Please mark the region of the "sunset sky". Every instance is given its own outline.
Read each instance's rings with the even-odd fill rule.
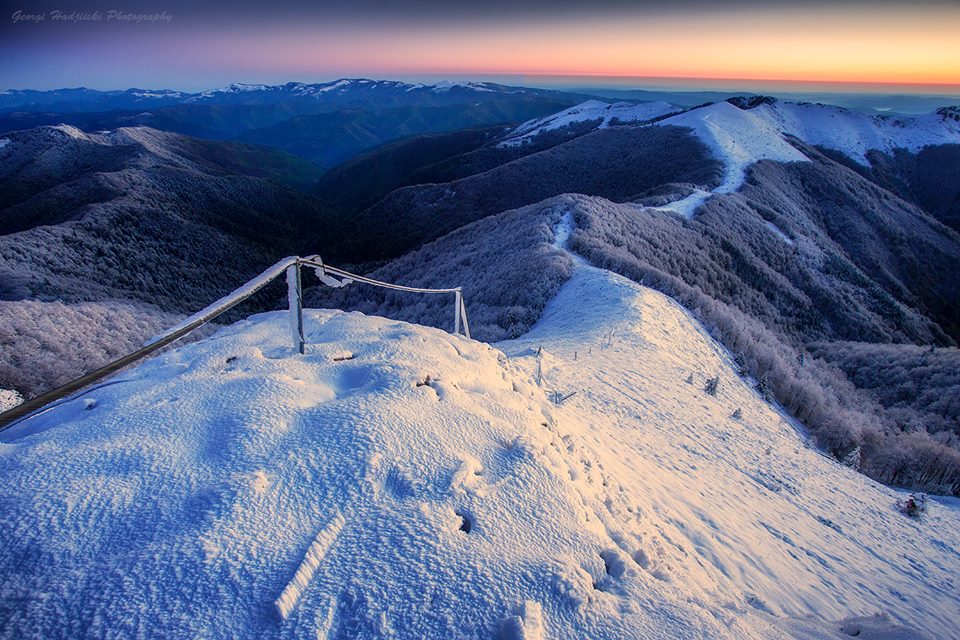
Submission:
[[[411,3],[360,0],[346,4],[240,2],[220,7],[194,2],[159,2],[153,3],[64,3],[12,6],[0,30],[0,88],[47,88],[82,85],[95,88],[160,87],[190,90],[206,89],[232,82],[322,81],[345,76],[410,79],[446,78],[485,78],[563,84],[565,76],[589,76],[595,84],[705,88],[834,87],[838,90],[896,90],[960,94],[960,1],[890,2],[824,2],[748,1],[729,3],[682,0],[661,3],[602,0],[584,6],[565,1],[513,3],[502,0],[462,3],[421,0]],[[64,14],[101,11],[101,20],[62,20]],[[162,14],[159,23],[131,22],[131,15]],[[124,22],[108,16],[109,8],[129,14]]]

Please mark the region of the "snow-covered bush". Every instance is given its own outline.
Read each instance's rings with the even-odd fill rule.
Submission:
[[[705,385],[704,390],[707,394],[715,397],[717,394],[719,386],[719,377],[715,375],[715,377],[708,379]]]
[[[909,517],[915,518],[919,518],[926,512],[927,506],[927,497],[923,494],[911,494],[908,497],[897,502],[897,507],[900,512]]]

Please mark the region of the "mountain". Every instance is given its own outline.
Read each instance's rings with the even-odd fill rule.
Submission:
[[[289,83],[281,85],[232,84],[227,88],[193,94],[169,91],[150,92],[139,90],[104,92],[82,89],[60,90],[48,92],[10,91],[0,95],[0,133],[42,126],[67,124],[88,132],[140,126],[214,140],[232,139],[282,149],[313,161],[326,170],[363,151],[406,136],[471,127],[521,122],[543,116],[583,101],[584,95],[487,83],[440,83],[429,85],[361,79],[344,79],[320,84]]]
[[[955,549],[960,548],[960,515],[955,500],[931,498],[920,523],[893,507],[902,496],[820,455],[782,414],[765,402],[736,372],[733,358],[682,307],[658,292],[577,261],[532,331],[514,341],[488,345],[415,325],[339,311],[307,311],[307,354],[293,352],[285,313],[260,314],[130,370],[116,380],[4,432],[0,449],[4,530],[10,532],[0,564],[5,586],[19,597],[0,599],[5,628],[18,637],[77,635],[105,626],[171,636],[310,637],[719,638],[951,637],[960,632],[954,611]],[[574,394],[561,403],[551,400],[555,393]],[[703,390],[716,377],[715,395]]]
[[[789,411],[838,459],[849,459],[877,480],[950,493],[959,491],[960,455],[952,438],[960,434],[950,403],[898,406],[874,392],[876,385],[832,364],[852,361],[850,343],[951,348],[960,340],[960,236],[874,176],[877,165],[865,165],[880,156],[909,158],[952,146],[927,142],[953,134],[950,111],[892,126],[887,120],[759,96],[624,123],[589,117],[570,126],[527,125],[490,137],[473,133],[411,139],[379,149],[321,179],[316,199],[241,173],[262,169],[257,149],[232,172],[215,163],[200,167],[195,141],[153,131],[151,152],[143,153],[137,145],[106,145],[112,134],[89,134],[61,128],[79,140],[87,136],[91,150],[68,154],[68,163],[54,149],[30,156],[29,171],[51,178],[78,175],[83,189],[60,189],[78,212],[90,201],[97,212],[124,201],[120,187],[132,186],[139,213],[153,210],[141,202],[167,203],[172,194],[184,194],[180,181],[169,181],[170,171],[205,182],[187,192],[255,203],[261,196],[224,189],[218,170],[234,176],[228,183],[270,185],[269,197],[291,197],[275,214],[245,212],[233,227],[222,215],[213,215],[211,240],[163,239],[177,251],[162,253],[192,266],[208,246],[229,254],[227,269],[159,272],[144,284],[130,280],[125,267],[142,247],[155,243],[152,216],[133,215],[76,232],[70,207],[22,207],[4,219],[21,222],[25,235],[1,237],[10,267],[4,281],[12,298],[46,297],[101,302],[113,297],[176,313],[198,308],[224,291],[212,283],[219,277],[239,282],[268,257],[304,251],[337,263],[354,263],[359,271],[415,286],[462,286],[470,302],[476,337],[489,340],[515,338],[531,328],[569,274],[570,262],[550,249],[551,225],[570,216],[570,248],[591,262],[680,299],[736,355],[744,374]],[[409,301],[405,294],[383,294],[352,286],[342,293],[317,290],[309,273],[305,280],[310,304],[331,304],[445,327],[449,321],[449,300]],[[91,237],[121,247],[120,278],[96,265],[98,245]],[[228,205],[192,201],[187,219],[206,228],[210,213]],[[835,149],[820,145],[824,121],[837,120],[848,134],[834,141]],[[321,204],[349,202],[351,193],[374,203],[361,210],[331,211]],[[915,379],[923,367],[905,357],[906,372],[888,367],[890,377]],[[934,393],[955,393],[949,375],[928,383]],[[502,144],[513,136],[536,132],[525,144]],[[50,245],[68,258],[53,262],[46,255]],[[24,390],[27,384],[11,379],[0,387]],[[36,198],[51,203],[63,196],[59,190]],[[15,175],[9,194],[29,183]],[[221,143],[202,143],[207,149],[231,149]],[[129,176],[122,168],[132,163],[138,170]],[[278,295],[256,307],[269,308]]]
[[[577,95],[555,90],[535,89],[484,82],[464,82],[456,83],[445,81],[434,84],[414,84],[396,81],[342,78],[338,80],[324,83],[308,84],[293,82],[281,85],[233,84],[225,88],[184,97],[183,102],[195,104],[271,104],[288,103],[336,105],[340,108],[385,108],[414,105],[431,106],[442,106],[467,102],[483,102],[499,100],[506,96],[530,98],[535,96],[560,98]]]
[[[794,103],[761,97],[745,102],[741,100],[730,99],[761,119],[772,124],[780,133],[795,137],[809,144],[837,150],[863,165],[869,164],[866,153],[872,150],[889,153],[896,149],[902,149],[914,153],[928,146],[960,143],[960,119],[950,116],[956,112],[946,108],[930,113],[913,116],[868,115],[824,104]]]
[[[591,100],[543,118],[526,122],[515,128],[500,142],[500,146],[510,146],[526,144],[548,132],[575,127],[581,134],[589,130],[619,125],[647,123],[683,111],[681,107],[662,101],[657,102],[637,103],[620,102],[611,104],[596,100]],[[589,122],[588,129],[583,126]]]
[[[251,275],[280,255],[312,245],[325,214],[316,201],[279,182],[301,185],[315,180],[317,173],[311,165],[276,151],[232,143],[203,141],[145,128],[129,128],[91,135],[63,125],[9,133],[0,151],[3,161],[0,171],[0,238],[3,278],[2,299],[57,297],[67,300],[130,297],[180,310],[207,302],[212,292]],[[137,268],[146,261],[150,269]],[[227,284],[214,284],[221,277]]]
[[[617,126],[588,133],[458,180],[400,188],[357,216],[350,230],[362,239],[374,233],[414,247],[438,238],[377,270],[378,277],[415,286],[448,286],[461,281],[475,311],[474,330],[478,337],[495,340],[520,335],[534,324],[568,270],[543,250],[544,220],[566,213],[575,221],[570,246],[591,262],[657,288],[682,301],[739,357],[745,372],[807,425],[822,446],[840,459],[856,452],[859,467],[878,480],[956,492],[960,461],[955,403],[900,405],[873,392],[886,378],[865,380],[834,368],[830,363],[850,360],[851,340],[864,345],[863,358],[872,358],[868,345],[955,345],[960,339],[960,287],[950,275],[960,269],[960,237],[923,210],[870,180],[857,160],[825,147],[814,147],[781,130],[776,103],[763,99],[717,103],[658,121],[653,127]],[[445,327],[449,313],[440,303],[412,301],[402,296],[340,292],[315,296],[313,300]],[[697,182],[663,174],[636,194],[587,198],[573,195],[549,198],[551,189],[587,192],[587,179],[631,192],[623,168],[637,169],[645,180],[654,176],[628,154],[637,152],[668,166],[677,159],[691,159],[690,169],[705,171]],[[925,394],[953,396],[958,392],[949,377],[928,378]],[[947,474],[924,476],[916,465],[934,450]],[[903,370],[887,367],[891,375],[918,379],[926,365],[906,358]],[[496,141],[443,164],[470,168],[478,154],[498,148]],[[592,137],[604,135],[612,144],[588,159],[578,154],[597,148]],[[905,126],[907,140],[890,144],[897,154],[906,154],[916,132]],[[842,141],[845,149],[864,148],[862,140],[883,139],[861,126],[862,142]],[[948,133],[951,125],[942,118],[922,119]],[[491,217],[497,210],[529,203],[525,208]],[[437,281],[437,273],[451,274],[448,282]],[[916,147],[918,155],[940,147]],[[800,113],[816,114],[806,105]],[[484,274],[472,273],[482,263]]]
[[[705,146],[676,128],[612,127],[596,130],[536,153],[523,156],[485,171],[443,184],[429,184],[400,188],[350,220],[347,239],[354,252],[363,259],[395,257],[463,225],[499,212],[533,203],[566,192],[585,193],[620,200],[630,199],[667,184],[683,183],[703,186],[714,183],[719,177],[721,167],[710,159]]]
[[[502,95],[547,96],[576,95],[569,92],[509,86],[486,82],[438,83],[430,85],[359,78],[342,78],[331,82],[308,84],[297,82],[275,85],[235,83],[223,88],[197,93],[168,90],[133,89],[106,91],[78,88],[45,91],[27,90],[7,90],[0,92],[0,111],[41,112],[45,111],[74,112],[88,112],[162,107],[177,104],[261,105],[278,104],[321,105],[343,107],[368,107],[385,108],[415,104],[439,106],[472,100],[481,102]]]
[[[121,91],[100,91],[81,87],[59,89],[46,91],[9,89],[0,92],[0,111],[47,111],[54,110],[65,113],[119,109],[152,108],[178,104],[190,98],[193,94],[163,89],[159,90],[138,89],[134,88]]]
[[[422,134],[394,141],[360,154],[323,174],[313,188],[315,193],[329,202],[339,211],[356,213],[368,207],[391,191],[401,187],[425,182],[420,171],[451,158],[460,158],[466,153],[479,149],[488,143],[501,137],[509,127],[502,125],[491,127],[458,129],[450,132]]]
[[[530,100],[509,96],[505,99],[441,106],[408,106],[381,110],[361,109],[348,109],[313,115],[302,115],[289,118],[271,126],[246,131],[238,137],[240,141],[277,148],[308,159],[326,170],[372,148],[397,139],[420,134],[515,123],[552,112],[570,103],[566,100],[540,97]]]
[[[94,331],[107,331],[122,346],[146,339],[170,314],[196,310],[283,256],[325,246],[319,234],[329,213],[319,202],[280,182],[301,186],[314,181],[318,173],[310,164],[280,152],[239,144],[197,140],[146,128],[131,128],[90,135],[65,125],[6,134],[0,147],[0,294],[7,331],[20,327],[16,336],[7,335],[2,347],[5,363],[37,361],[37,366],[4,368],[0,386],[33,394],[103,361],[73,356],[72,339],[59,342],[56,336],[72,335],[72,329],[51,331],[24,319],[38,316],[37,304],[48,303],[46,313]],[[61,357],[56,377],[46,379],[39,362],[54,353]],[[102,311],[119,301],[132,311],[118,315],[111,329],[110,314]],[[100,353],[117,353],[115,347]]]
[[[910,95],[859,93],[840,93],[833,91],[827,93],[805,92],[775,92],[777,99],[793,102],[823,103],[872,115],[920,115],[957,104],[958,95]],[[591,95],[610,100],[651,102],[666,101],[688,108],[735,98],[752,97],[760,94],[744,94],[740,92],[628,89],[610,89],[598,87],[585,87],[569,86],[568,91]]]

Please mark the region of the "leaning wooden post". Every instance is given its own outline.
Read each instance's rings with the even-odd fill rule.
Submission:
[[[454,333],[455,335],[460,333],[460,325],[461,309],[462,305],[461,300],[461,291],[459,288],[455,290],[455,304],[454,308],[455,314],[455,324]]]
[[[288,300],[289,308],[289,319],[293,340],[294,346],[300,354],[305,354],[305,344],[303,327],[302,306],[302,295],[300,265],[300,261],[298,260],[287,267]]]

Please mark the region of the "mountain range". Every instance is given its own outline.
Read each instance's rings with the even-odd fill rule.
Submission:
[[[584,95],[557,91],[508,86],[491,83],[440,83],[429,85],[362,79],[342,79],[320,84],[289,83],[281,85],[232,84],[226,88],[198,93],[131,89],[123,91],[100,91],[81,88],[49,91],[8,90],[0,94],[0,133],[46,125],[68,124],[90,132],[138,125],[206,139],[246,141],[282,149],[313,161],[320,169],[329,169],[360,152],[405,136],[477,126],[522,122],[583,101]]]
[[[889,638],[916,640],[957,635],[955,567],[960,553],[960,108],[944,106],[916,116],[871,113],[747,94],[690,105],[683,100],[623,101],[481,83],[419,85],[361,79],[319,84],[235,85],[219,91],[5,92],[0,105],[0,410],[116,359],[290,255],[318,255],[327,263],[406,287],[460,288],[473,339],[451,333],[453,297],[381,289],[302,267],[305,350],[292,347],[287,298],[297,281],[275,282],[183,343],[10,427],[0,439],[2,554],[1,636],[82,636],[108,629],[183,637],[544,637]]]
[[[560,219],[571,221],[569,248],[593,263],[665,292],[685,304],[741,360],[743,372],[805,424],[829,453],[857,465],[878,480],[956,492],[960,486],[960,403],[920,400],[930,394],[956,394],[953,377],[936,375],[914,402],[884,392],[883,380],[857,374],[848,363],[888,358],[900,348],[905,367],[876,367],[899,380],[917,378],[917,366],[950,370],[960,339],[960,240],[956,228],[960,167],[946,162],[960,150],[960,121],[953,107],[918,116],[875,116],[828,106],[747,95],[688,109],[665,102],[642,104],[587,101],[513,124],[414,135],[362,152],[340,147],[349,160],[326,172],[303,158],[314,139],[298,133],[301,158],[261,145],[193,138],[140,126],[91,134],[65,124],[12,132],[1,139],[0,294],[10,319],[28,311],[16,301],[39,301],[59,313],[77,315],[75,304],[133,304],[131,329],[114,329],[124,345],[158,314],[193,311],[288,253],[313,253],[387,280],[425,287],[463,285],[477,338],[491,341],[518,337],[531,328],[570,272],[570,263],[551,249],[552,229]],[[500,86],[355,86],[349,83],[306,91],[293,87],[241,87],[177,100],[261,101],[241,108],[294,109],[276,95],[297,94],[296,100],[326,100],[325,95],[428,95],[426,102],[410,107],[432,123],[435,102],[456,94],[513,95]],[[355,288],[331,292],[307,276],[307,300],[445,327],[450,313],[438,302]],[[31,394],[90,367],[33,334],[26,321],[12,322],[20,332],[4,341],[10,363],[54,357],[63,363],[55,379],[41,366],[34,375],[15,363],[0,378],[0,386]],[[268,308],[281,293],[263,293],[252,308]],[[518,92],[542,106],[559,95]],[[925,361],[909,355],[914,347],[935,350]],[[103,314],[86,313],[93,323],[103,323]],[[302,118],[342,117],[335,111]]]

